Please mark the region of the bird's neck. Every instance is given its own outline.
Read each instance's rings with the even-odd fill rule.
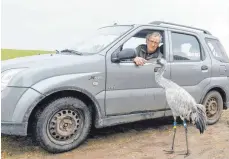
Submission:
[[[170,85],[170,81],[167,79],[163,77],[163,75],[165,71],[165,65],[161,65],[163,66],[158,70],[159,71],[155,73],[155,79],[158,84],[162,87],[164,88],[168,88]]]

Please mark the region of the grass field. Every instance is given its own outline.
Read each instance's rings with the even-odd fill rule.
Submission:
[[[1,49],[1,60],[5,60],[14,58],[18,57],[29,56],[33,55],[40,54],[50,53],[50,51],[38,50],[22,50],[6,49]]]

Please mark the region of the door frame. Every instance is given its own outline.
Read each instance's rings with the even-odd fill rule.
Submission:
[[[168,28],[170,29],[168,29],[169,45],[169,49],[170,47],[169,53],[170,51],[169,56],[170,54],[169,58],[171,63],[174,63],[173,55],[172,44],[173,46],[172,39],[172,35],[173,31],[175,33],[186,35],[194,36],[196,38],[200,45],[200,48],[202,57],[200,61],[191,61],[194,62],[199,62],[204,61],[207,57],[208,56],[205,50],[206,45],[205,47],[203,40],[202,42],[202,39],[198,34],[194,32],[181,30],[175,29]],[[181,61],[175,61],[179,63],[180,62],[187,62],[185,61],[179,60]]]
[[[166,37],[164,45],[164,52],[166,52],[166,57],[165,55],[166,60],[169,60],[169,56],[168,54],[170,50],[169,51],[169,47],[170,45],[168,43],[169,41],[170,43],[168,29],[164,27],[154,26],[146,25],[142,25],[137,27],[128,34],[126,35],[115,44],[107,51],[105,55],[106,59],[106,62],[108,62],[108,60],[112,63],[111,58],[112,53],[114,53],[120,46],[126,42],[133,36],[140,31],[145,29],[156,30],[164,31],[165,37]],[[168,45],[168,47],[165,46]],[[111,59],[108,59],[109,57]],[[122,63],[127,63],[125,62],[124,62]],[[130,62],[128,63],[133,63],[131,62]],[[166,43],[167,42],[167,45]]]

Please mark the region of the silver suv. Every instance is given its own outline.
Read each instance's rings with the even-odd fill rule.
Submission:
[[[87,137],[92,125],[99,128],[120,124],[172,115],[166,101],[164,90],[155,82],[155,71],[158,66],[156,59],[152,59],[146,62],[144,66],[136,66],[132,59],[136,56],[135,48],[140,45],[145,43],[145,38],[148,33],[155,31],[160,32],[163,38],[160,45],[160,49],[168,63],[164,77],[170,79],[186,89],[195,99],[199,103],[205,104],[206,108],[208,120],[208,124],[215,124],[219,119],[223,110],[229,107],[229,60],[220,41],[209,32],[205,30],[182,25],[159,21],[155,21],[148,24],[138,25],[116,25],[104,27],[97,30],[89,37],[73,47],[60,51],[43,55],[37,55],[2,61],[2,74],[1,89],[2,93],[1,100],[2,104],[1,121],[3,134],[26,136],[31,134],[42,147],[49,152],[56,153],[68,151],[78,147]]]

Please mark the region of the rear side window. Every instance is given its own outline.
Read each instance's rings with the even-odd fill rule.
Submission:
[[[212,54],[216,60],[223,62],[229,62],[229,59],[224,48],[221,43],[218,40],[214,39],[210,39],[208,38],[207,37],[206,42],[208,46],[211,51]]]
[[[201,54],[201,46],[198,40],[195,36],[191,35],[184,34],[180,33],[172,33],[172,45],[173,57],[174,61],[199,61],[202,59]]]

